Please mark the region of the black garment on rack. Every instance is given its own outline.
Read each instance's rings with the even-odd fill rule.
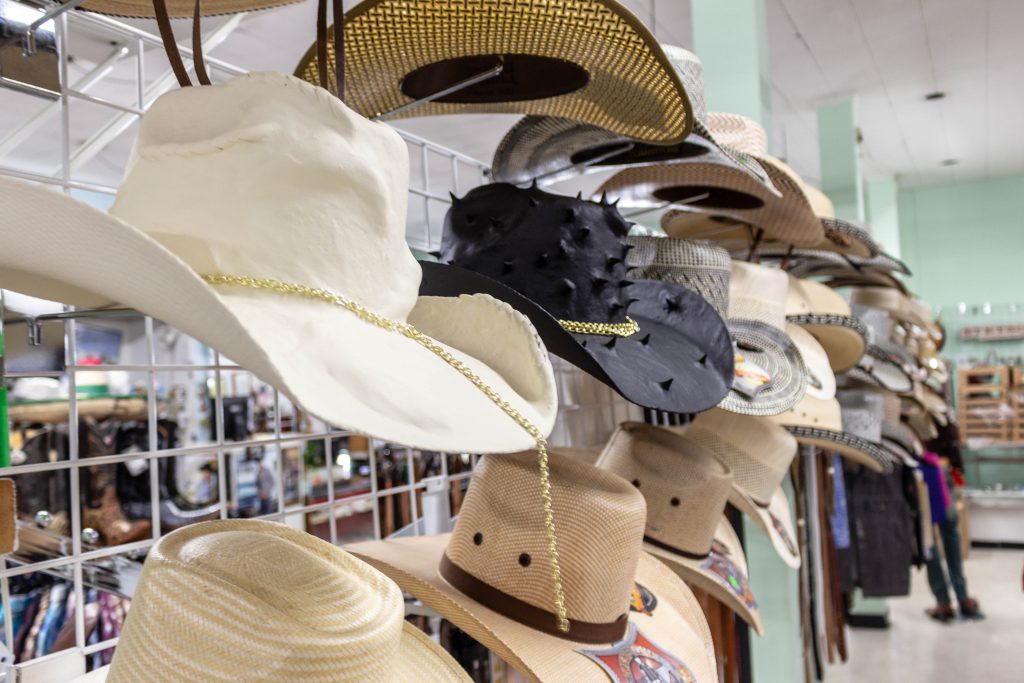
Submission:
[[[860,587],[865,597],[891,597],[908,595],[910,590],[910,570],[915,544],[913,519],[903,489],[902,465],[897,465],[893,474],[880,474],[866,468],[855,465],[846,470],[846,483],[852,542],[849,549],[840,553],[844,592],[852,592],[853,587]]]
[[[964,471],[964,462],[961,451],[961,440],[959,427],[952,419],[948,419],[945,426],[936,424],[938,435],[926,444],[927,449],[949,460],[952,467],[962,472]]]

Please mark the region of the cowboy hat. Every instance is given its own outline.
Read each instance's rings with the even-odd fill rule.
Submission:
[[[183,88],[160,97],[143,117],[133,158],[109,216],[65,194],[0,177],[0,201],[6,214],[0,226],[0,287],[55,301],[90,307],[119,302],[182,330],[291,396],[300,407],[329,423],[399,443],[433,450],[479,452],[522,450],[537,441],[473,382],[470,374],[545,435],[551,430],[556,410],[555,386],[546,352],[526,318],[489,296],[417,297],[421,270],[404,241],[408,175],[406,146],[391,128],[364,120],[326,92],[287,75],[266,73],[242,75],[222,86]]]
[[[149,552],[111,666],[76,680],[80,683],[189,680],[220,681],[402,681],[470,682],[470,678],[453,658],[419,629],[404,620],[404,599],[395,583],[366,563],[323,540],[280,524],[255,520],[225,520],[192,524],[161,538]]]
[[[792,250],[774,250],[769,248],[762,252],[762,258],[777,258],[788,256],[790,266],[788,271],[799,277],[814,275],[854,275],[859,273],[912,275],[909,269],[903,262],[887,253],[879,251],[873,258],[864,258],[822,250],[808,249]]]
[[[790,274],[786,303],[787,320],[798,325],[812,334],[826,351],[834,373],[840,373],[854,366],[866,350],[868,332],[865,325],[851,314],[850,306],[837,292],[818,282],[794,277]]]
[[[697,412],[717,404],[727,392],[733,375],[733,356],[727,328],[718,313],[702,298],[678,285],[629,278],[625,259],[630,247],[623,241],[629,226],[612,205],[550,194],[539,189],[499,183],[478,187],[454,202],[446,217],[440,257],[449,266],[424,266],[425,277],[420,293],[454,295],[464,292],[485,292],[508,303],[532,320],[549,351],[592,375],[640,406],[679,413]]]
[[[721,409],[714,409],[697,416],[691,425],[684,428],[684,436],[706,448],[733,471],[735,477],[729,499],[735,507],[750,517],[769,538],[777,554],[789,567],[798,568],[801,562],[790,506],[782,485],[792,461],[797,455],[797,441],[784,429],[767,418],[737,415]]]
[[[152,18],[156,16],[153,0],[87,0],[79,6],[82,10],[120,17],[137,18]],[[283,6],[297,2],[300,0],[204,0],[198,8],[203,16],[209,16],[235,14]],[[193,17],[197,8],[197,2],[193,0],[165,0],[167,16],[177,18]]]
[[[736,613],[762,636],[763,627],[756,601],[750,588],[743,549],[723,512],[734,483],[730,468],[716,459],[713,453],[694,440],[670,430],[634,422],[622,424],[608,442],[597,464],[634,484],[646,499],[647,515],[643,549],[661,560],[687,582],[709,593]]]
[[[542,184],[553,183],[576,175],[587,170],[600,170],[615,166],[631,166],[683,160],[704,165],[721,166],[723,172],[731,171],[751,175],[769,191],[773,190],[765,172],[754,160],[741,153],[722,149],[705,126],[703,69],[699,58],[690,51],[670,45],[663,45],[663,50],[678,73],[692,106],[694,123],[693,132],[682,142],[670,145],[646,143],[629,139],[600,127],[567,119],[548,116],[526,116],[510,129],[496,149],[491,168],[492,180],[522,184],[535,179]]]
[[[400,113],[392,118],[463,113],[515,113],[554,116],[592,124],[630,138],[656,144],[676,144],[692,131],[692,118],[688,98],[677,73],[652,34],[639,19],[615,0],[554,0],[510,3],[504,0],[366,0],[344,14],[345,44],[355,47],[345,53],[345,101],[360,115],[376,116],[439,93],[491,69],[501,68],[500,74]],[[294,74],[311,82],[318,82],[316,48],[314,44],[298,64]],[[333,30],[327,42],[329,72],[334,73]]]
[[[538,469],[527,457],[486,455],[476,469],[453,532],[441,535],[399,538],[349,545],[347,549],[391,577],[405,590],[498,655],[531,681],[627,680],[620,667],[635,664],[661,671],[661,680],[710,681],[717,675],[710,633],[698,603],[685,583],[668,567],[642,551],[646,517],[644,497],[632,484],[605,470],[563,457],[555,450],[550,453],[550,493],[557,530],[558,564],[567,622],[560,627],[555,605],[556,577],[548,560],[549,543],[536,493],[541,486]]]
[[[931,311],[927,304],[890,288],[878,287],[859,287],[851,289],[849,298],[851,305],[857,304],[884,309],[900,322],[915,325],[931,333],[934,324],[931,320]]]
[[[783,272],[749,264],[733,263],[725,251],[711,243],[652,236],[629,236],[626,242],[633,248],[626,257],[635,277],[679,285],[700,294],[724,318],[736,347],[736,363],[730,391],[718,405],[730,411],[763,415],[781,412],[796,404],[806,387],[807,374],[799,349],[785,331],[784,301],[786,280]],[[760,384],[756,376],[769,380]]]
[[[860,305],[853,305],[852,310],[853,316],[862,322],[868,331],[867,353],[859,360],[857,364],[842,376],[843,385],[875,386],[899,394],[907,394],[913,392],[916,360],[903,346],[893,340],[895,326],[890,314],[883,309]]]

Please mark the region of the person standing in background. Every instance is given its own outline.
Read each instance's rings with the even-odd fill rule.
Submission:
[[[270,469],[266,465],[264,459],[259,459],[257,469],[257,483],[259,503],[259,514],[263,515],[272,513],[276,511],[275,500],[275,479],[273,474]]]

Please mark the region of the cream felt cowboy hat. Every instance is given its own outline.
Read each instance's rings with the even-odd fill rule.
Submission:
[[[444,451],[487,452],[521,450],[537,442],[509,413],[547,435],[557,411],[553,373],[536,332],[523,316],[490,296],[418,297],[421,270],[404,241],[408,175],[406,146],[392,129],[361,118],[326,92],[285,74],[242,75],[224,85],[186,88],[162,96],[143,118],[133,157],[109,216],[63,194],[0,177],[0,203],[6,212],[0,230],[0,287],[78,306],[126,305],[175,326],[287,393],[304,409],[327,422],[411,446]]]
[[[622,424],[608,442],[597,465],[608,470],[633,483],[644,496],[647,506],[644,549],[661,560],[687,582],[709,593],[739,615],[762,636],[763,627],[755,598],[750,588],[743,549],[723,512],[734,485],[732,471],[709,450],[693,439],[670,430],[634,422]]]
[[[365,0],[344,14],[345,65],[344,100],[358,113],[369,116],[395,111],[391,118],[466,113],[516,113],[559,117],[591,124],[630,138],[654,144],[676,144],[690,134],[693,124],[689,100],[676,71],[647,26],[615,0],[546,0],[542,2],[510,2],[502,0]],[[317,46],[312,46],[296,67],[296,76],[318,83]],[[499,66],[500,74],[438,97],[441,92]],[[326,45],[330,75],[336,66],[332,30]],[[434,96],[422,105],[397,113],[399,107]]]
[[[735,346],[734,378],[730,390],[718,405],[734,412],[763,415],[781,412],[796,404],[806,387],[807,375],[799,349],[785,333],[785,275],[779,271],[750,264],[733,263],[725,251],[711,243],[652,236],[631,236],[626,238],[630,249],[626,262],[635,278],[666,282],[684,287],[699,294],[724,318]]]
[[[403,589],[493,651],[530,681],[584,681],[633,680],[623,672],[633,667],[654,671],[652,681],[715,681],[716,667],[709,628],[692,592],[672,570],[642,550],[646,516],[644,497],[633,485],[610,472],[559,455],[556,449],[550,456],[551,501],[558,530],[558,573],[547,560],[549,545],[536,495],[541,485],[536,466],[522,456],[485,456],[476,470],[452,533],[435,536],[400,538],[350,545],[347,549],[387,574]],[[566,622],[560,625],[555,597],[559,583],[563,590]]]
[[[78,679],[78,683],[136,683],[164,681],[249,682],[307,681],[328,683],[380,681],[468,683],[471,679],[452,657],[420,630],[404,620],[404,599],[397,585],[373,567],[325,541],[281,524],[254,520],[225,520],[190,525],[161,538],[148,554],[111,666]]]
[[[728,499],[734,506],[752,519],[769,538],[777,554],[790,567],[799,568],[801,561],[790,505],[782,484],[798,451],[797,442],[787,431],[767,418],[737,415],[721,409],[713,409],[697,416],[690,426],[683,428],[685,438],[705,447],[732,470],[735,479]]]
[[[557,182],[589,171],[606,171],[611,167],[647,165],[672,161],[681,161],[706,167],[710,172],[737,173],[752,176],[769,194],[775,192],[765,172],[756,161],[744,154],[720,147],[704,124],[705,116],[703,68],[699,58],[690,51],[672,45],[662,45],[663,50],[677,72],[691,103],[694,122],[693,132],[682,142],[669,145],[640,142],[596,126],[569,119],[549,116],[526,116],[510,129],[498,146],[492,161],[491,176],[495,181],[522,184],[535,180],[542,185]]]
[[[840,373],[854,366],[866,350],[868,332],[864,323],[853,316],[849,305],[842,296],[830,288],[818,282],[789,276],[786,305],[787,320],[798,325],[812,334],[826,351],[834,373]]]

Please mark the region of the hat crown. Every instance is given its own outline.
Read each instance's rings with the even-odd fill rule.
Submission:
[[[731,267],[728,314],[729,318],[753,320],[761,322],[780,330],[785,328],[785,310],[788,287],[788,280],[785,271],[752,263],[733,261]]]
[[[552,452],[549,458],[551,492],[567,618],[571,620],[599,624],[615,622],[626,614],[641,549],[646,512],[643,496],[627,482],[606,471]],[[447,558],[459,568],[493,588],[551,614],[554,620],[554,588],[540,495],[540,481],[535,454],[486,455],[476,469],[446,551]]]
[[[685,429],[685,437],[705,447],[732,470],[737,485],[759,504],[766,506],[770,503],[772,496],[782,482],[797,452],[797,442],[792,435],[769,418],[740,415],[716,408],[697,416],[692,424]]]
[[[873,344],[877,344],[890,340],[892,335],[895,324],[889,312],[883,309],[861,304],[853,304],[851,308],[853,316],[860,320],[868,328],[869,334],[868,341]]]
[[[731,261],[728,251],[708,241],[695,241],[666,237],[642,236],[628,236],[625,241],[633,247],[627,258],[627,265],[634,268],[631,274],[635,278],[666,281],[694,291],[711,304],[719,315],[726,317],[728,310]]]
[[[719,144],[752,156],[765,156],[768,151],[766,130],[760,124],[748,117],[736,114],[717,112],[709,112],[706,117],[707,127],[715,137]]]
[[[852,390],[838,392],[837,396],[841,409],[841,418],[844,431],[876,444],[881,443],[881,433],[884,411],[883,400],[880,392]]]
[[[390,680],[402,633],[404,608],[400,590],[386,576],[340,549],[306,534],[275,523],[245,520],[230,520],[192,525],[163,537],[149,552],[109,677],[112,683],[153,678],[172,680],[227,680],[238,676],[250,681],[292,680],[309,676],[311,672],[330,673],[334,681]],[[153,641],[153,631],[174,632],[174,637]]]
[[[163,244],[201,275],[224,274],[267,278],[332,290],[389,317],[403,320],[416,301],[421,272],[405,242],[408,171],[408,150],[393,129],[359,116],[326,91],[284,74],[261,73],[238,76],[224,85],[178,89],[159,98],[143,117],[133,155],[111,212]],[[387,275],[388,286],[381,286],[381,274]]]
[[[791,274],[789,277],[785,311],[786,315],[824,315],[851,316],[850,306],[840,294],[828,286],[816,281],[795,277]]]
[[[705,555],[710,552],[716,529],[729,496],[733,481],[730,469],[699,443],[667,430],[639,423],[623,423],[611,438],[597,464],[633,483],[643,495],[647,506],[646,537],[693,555]]]
[[[584,322],[623,322],[632,301],[629,296],[626,259],[629,248],[624,241],[630,225],[612,205],[547,193],[535,187],[523,189],[510,184],[496,183],[475,188],[464,197],[455,201],[446,216],[441,249],[441,260],[486,275],[512,288],[538,304],[557,319]]]

